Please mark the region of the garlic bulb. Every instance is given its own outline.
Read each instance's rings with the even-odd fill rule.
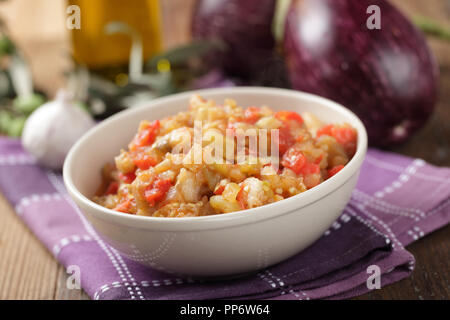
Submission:
[[[76,141],[87,131],[95,125],[95,123],[91,116],[84,110],[73,103],[66,92],[60,91],[54,101],[47,102],[32,113],[26,121],[22,135],[22,145],[28,152],[36,158],[39,163],[46,167],[53,169],[58,169],[62,168],[65,158],[69,150]]]

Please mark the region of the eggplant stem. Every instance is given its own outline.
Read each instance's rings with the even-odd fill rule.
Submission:
[[[414,23],[420,30],[429,35],[434,36],[438,38],[443,40],[450,41],[450,29],[445,27],[437,22],[431,19],[423,17],[417,17],[414,19]]]
[[[290,5],[291,5],[292,0],[277,0],[276,3],[275,11],[272,23],[272,32],[275,39],[278,44],[282,42],[284,37],[285,25],[286,19]]]

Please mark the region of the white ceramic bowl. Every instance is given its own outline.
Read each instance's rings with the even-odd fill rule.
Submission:
[[[151,101],[144,105],[120,113],[103,122],[86,134],[74,145],[66,159],[64,167],[64,181],[70,195],[100,235],[113,247],[130,259],[151,267],[171,273],[201,277],[226,276],[250,272],[275,264],[296,254],[317,240],[341,214],[350,197],[357,180],[367,147],[367,134],[361,121],[350,111],[332,101],[313,95],[290,90],[252,87],[241,87],[195,91],[208,99],[214,99],[218,104],[227,98],[234,98],[242,107],[267,105],[276,110],[310,111],[326,122],[348,122],[358,131],[357,151],[352,160],[336,175],[310,190],[279,202],[248,210],[213,216],[182,218],[145,217],[120,213],[104,208],[90,200],[100,183],[102,166],[113,158],[133,137],[141,119],[159,119],[187,109],[190,93],[179,94]]]

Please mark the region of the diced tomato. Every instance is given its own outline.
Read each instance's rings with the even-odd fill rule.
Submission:
[[[217,195],[221,195],[223,192],[225,188],[225,186],[223,185],[219,185],[219,187],[218,185],[214,191],[214,194]]]
[[[279,128],[279,150],[280,156],[282,155],[294,144],[295,140],[294,138],[291,134],[289,126],[285,125],[284,125]]]
[[[259,120],[260,116],[260,109],[256,107],[248,107],[244,112],[244,117],[243,121],[247,123],[253,124]]]
[[[136,166],[140,169],[142,170],[146,170],[154,166],[158,163],[157,160],[146,154],[142,153],[138,153],[133,157],[133,161]]]
[[[120,172],[119,175],[119,179],[120,179],[124,182],[128,184],[131,184],[136,178],[136,174],[134,172],[128,173],[125,174],[125,173]]]
[[[334,168],[328,170],[328,178],[332,177],[333,176],[338,173],[338,172],[344,168],[344,165],[340,165],[333,167]]]
[[[116,211],[124,213],[129,213],[130,207],[131,209],[132,201],[131,199],[127,199],[116,206],[113,210]]]
[[[156,120],[148,124],[138,132],[131,143],[130,142],[129,149],[132,151],[134,151],[141,147],[147,146],[152,144],[154,141],[160,128],[160,124],[159,120]]]
[[[339,144],[341,144],[347,153],[347,154],[352,155],[356,152],[356,145],[357,135],[356,131],[352,128],[347,126],[326,125],[317,131],[317,136],[319,137],[323,135],[328,135],[334,137]]]
[[[294,148],[290,148],[283,156],[281,164],[285,167],[289,168],[297,174],[301,174],[304,175],[320,173],[320,168],[318,164],[314,163],[307,162],[307,160],[303,153],[299,150]]]
[[[157,178],[152,184],[147,187],[144,193],[144,195],[146,199],[150,206],[154,206],[156,202],[160,201],[163,199],[170,188],[172,184],[170,180],[169,179],[165,180]]]
[[[321,155],[316,159],[315,159],[314,163],[319,165],[321,162],[323,158],[323,155]]]
[[[301,170],[301,174],[303,175],[316,174],[320,173],[320,168],[318,164],[313,163],[309,163],[307,162],[303,167]]]
[[[343,127],[339,128],[336,128],[335,131],[334,136],[340,144],[347,145],[350,143],[354,143],[356,140],[356,131],[353,129],[349,127]]]
[[[105,196],[106,195],[116,194],[118,190],[119,186],[119,183],[117,181],[114,181],[110,182],[105,192]]]
[[[352,127],[344,126],[326,125],[317,131],[317,136],[319,137],[323,135],[328,135],[334,137],[338,143],[342,145],[346,150],[348,152],[352,153],[356,147],[357,133]]]
[[[284,122],[288,121],[289,120],[297,121],[298,123],[303,124],[303,119],[298,113],[291,111],[280,111],[275,113],[275,117],[280,120]]]
[[[236,199],[238,202],[242,210],[245,210],[246,208],[245,200],[244,195],[244,187],[241,187],[241,188],[237,195]]]
[[[332,128],[335,126],[331,125],[326,125],[319,129],[318,129],[316,133],[317,137],[324,135],[334,136],[332,134]]]
[[[293,148],[291,148],[283,155],[281,163],[283,166],[288,168],[292,170],[297,174],[301,173],[303,168],[307,162],[306,158],[301,151],[298,150]]]

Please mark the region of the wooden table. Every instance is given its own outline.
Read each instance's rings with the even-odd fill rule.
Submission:
[[[0,195],[0,299],[90,299],[82,290],[66,290],[67,275],[64,269],[35,237],[16,215],[4,197]],[[450,299],[450,225],[424,237],[407,248],[417,259],[416,268],[411,277],[384,288],[373,291],[356,299]],[[0,15],[7,15],[10,29],[24,31],[16,38],[19,44],[31,58],[32,65],[38,86],[53,94],[58,86],[63,83],[62,71],[70,65],[62,52],[68,48],[67,35],[63,33],[51,38],[37,38],[21,36],[27,31],[22,21],[32,21],[33,17],[42,17],[29,7],[31,1],[17,0],[0,6]],[[436,112],[425,128],[406,144],[392,150],[409,156],[422,158],[437,165],[450,166],[450,44],[434,39],[429,39],[440,65],[440,96]],[[188,40],[188,13],[194,0],[163,0],[163,15],[165,19],[165,45],[169,47]],[[450,0],[393,0],[409,17],[418,14],[434,18],[450,28]],[[44,10],[42,5],[50,2],[38,0],[32,3],[39,3],[39,10]],[[58,29],[65,19],[55,19]],[[13,10],[20,13],[20,17],[10,15]],[[174,25],[167,21],[173,21],[175,16],[178,23]],[[29,11],[19,10],[21,6]]]

